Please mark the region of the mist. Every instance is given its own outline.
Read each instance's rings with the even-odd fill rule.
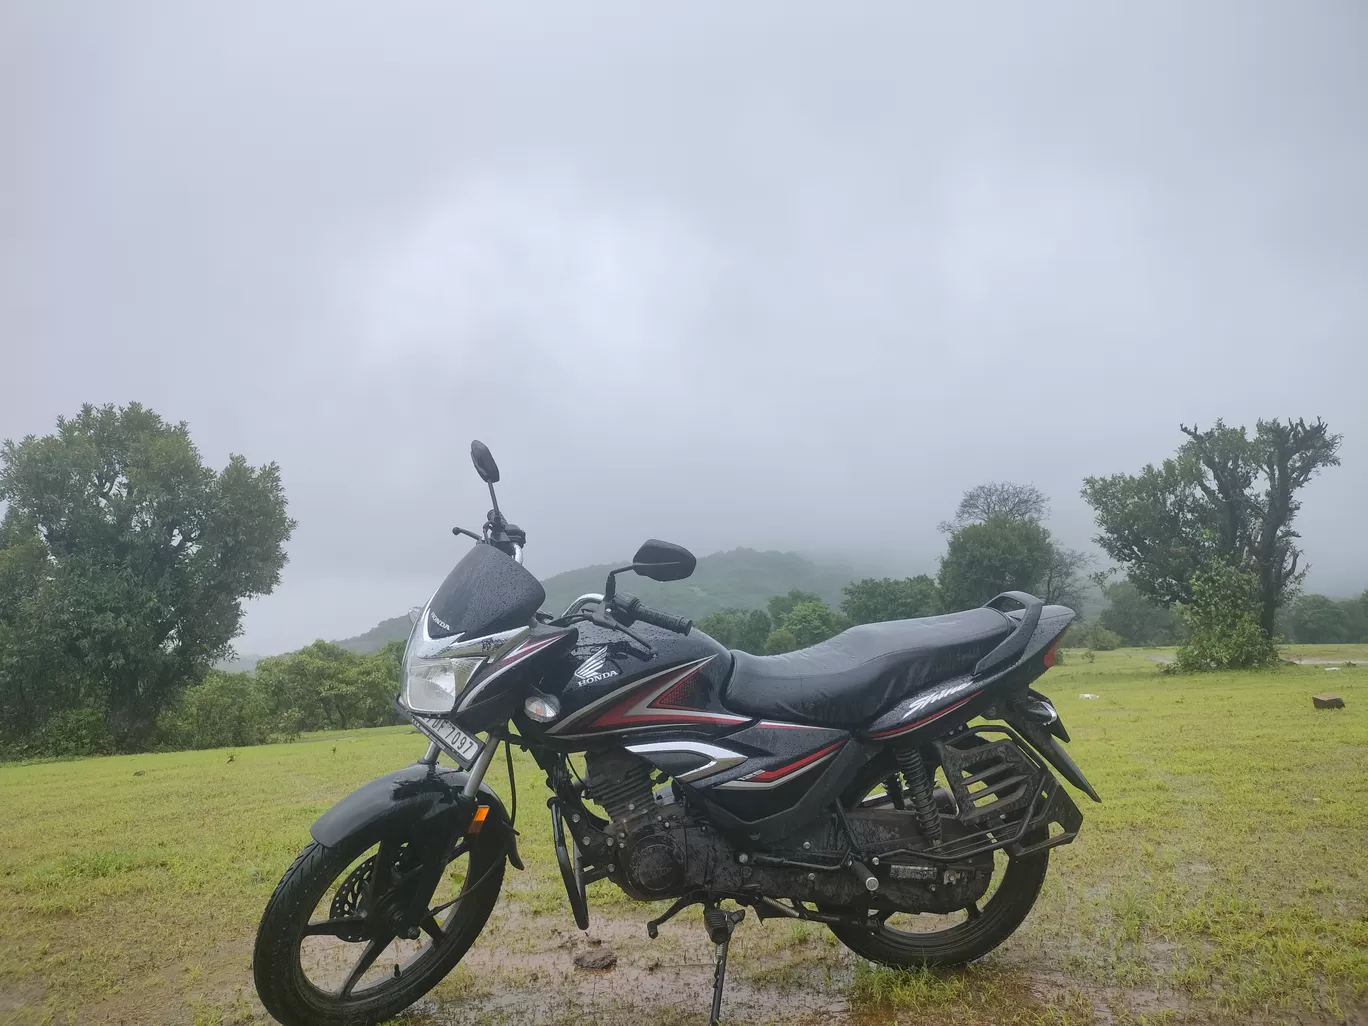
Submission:
[[[945,542],[937,530],[965,488],[993,478],[1033,483],[1053,497],[1052,530],[1077,548],[1095,532],[1079,491],[1084,475],[1135,470],[1177,448],[1180,423],[1319,415],[1345,436],[1341,465],[1308,486],[1299,523],[1313,590],[1346,595],[1367,587],[1368,330],[1368,9],[1355,3],[925,5],[553,5],[48,3],[0,6],[0,438],[47,432],[84,402],[142,402],[189,427],[208,462],[221,468],[231,452],[280,463],[297,528],[280,588],[250,605],[239,651],[272,652],[356,633],[423,600],[466,547],[450,526],[478,528],[489,500],[466,455],[472,437],[488,443],[501,466],[500,506],[529,533],[527,565],[540,575],[624,557],[649,535],[704,553],[741,546],[837,554],[896,573],[932,571]]]

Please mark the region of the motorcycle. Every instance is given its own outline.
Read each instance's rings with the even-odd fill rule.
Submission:
[[[1097,802],[1100,798],[1062,746],[1070,737],[1049,699],[1030,687],[1050,666],[1074,612],[1021,592],[1006,592],[978,608],[941,616],[861,625],[808,649],[766,657],[728,650],[681,618],[653,609],[615,586],[628,570],[661,583],[689,578],[697,561],[685,548],[654,539],[643,544],[630,564],[609,573],[603,594],[583,595],[558,616],[540,610],[546,592],[521,561],[527,534],[502,516],[494,489],[500,473],[488,448],[476,440],[470,453],[493,504],[481,533],[453,528],[476,541],[417,615],[405,653],[398,709],[430,742],[418,762],[366,784],[325,812],[311,827],[312,840],[283,876],[263,913],[252,958],[256,989],[267,1011],[286,1026],[381,1023],[419,999],[451,972],[480,934],[497,900],[508,864],[521,871],[512,745],[528,751],[546,776],[555,853],[575,925],[587,930],[586,884],[606,878],[635,900],[674,902],[646,926],[649,936],[685,908],[699,904],[716,954],[711,1022],[719,1021],[730,935],[749,907],[757,916],[822,923],[859,956],[891,966],[945,966],[975,960],[1003,942],[1026,918],[1043,884],[1051,849],[1075,839],[1083,816],[1052,771]],[[500,745],[507,761],[512,811],[485,782]]]

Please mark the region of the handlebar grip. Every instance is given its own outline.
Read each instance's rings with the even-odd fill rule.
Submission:
[[[664,612],[652,609],[642,604],[639,598],[625,593],[619,593],[612,601],[613,609],[627,617],[627,626],[638,620],[686,636],[693,626],[693,621],[687,618],[673,616]]]
[[[687,618],[674,616],[663,612],[639,606],[636,612],[637,618],[645,622],[682,635],[688,635],[693,625],[693,621]]]

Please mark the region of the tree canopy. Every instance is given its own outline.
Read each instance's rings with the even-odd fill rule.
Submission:
[[[29,735],[60,710],[98,709],[117,745],[134,747],[147,741],[157,714],[188,684],[202,680],[210,665],[225,655],[240,629],[243,599],[270,593],[278,583],[294,521],[289,518],[277,464],[253,467],[236,454],[218,473],[205,465],[184,423],[171,424],[136,402],[125,407],[85,405],[75,418],[59,418],[55,434],[7,441],[0,448],[0,497],[7,505],[0,532],[0,740]]]
[[[999,518],[1010,520],[1043,522],[1049,515],[1049,498],[1033,485],[1024,485],[1011,482],[988,482],[968,489],[963,495],[951,520],[940,524],[942,532],[949,533],[969,525]]]
[[[853,582],[845,586],[841,610],[852,623],[870,623],[930,616],[942,612],[942,603],[938,587],[933,579],[925,574],[902,579],[884,578],[869,578]]]
[[[1010,590],[1032,591],[1037,589],[1054,557],[1054,548],[1048,531],[1036,521],[998,516],[961,528],[951,535],[946,552],[941,561],[938,578],[939,587],[947,608],[960,609],[981,605],[999,593]]]
[[[1094,510],[1100,532],[1095,541],[1122,567],[1143,595],[1163,605],[1191,604],[1196,596],[1194,581],[1218,559],[1244,568],[1254,576],[1257,620],[1265,634],[1272,635],[1278,608],[1294,594],[1306,573],[1293,524],[1300,508],[1299,491],[1323,468],[1339,465],[1340,435],[1331,434],[1324,422],[1287,421],[1259,419],[1252,437],[1244,427],[1229,427],[1219,420],[1208,430],[1180,426],[1188,440],[1159,466],[1147,465],[1138,473],[1086,478],[1083,496]]]
[[[1131,581],[1125,579],[1108,584],[1103,590],[1109,604],[1098,616],[1097,624],[1119,636],[1124,645],[1136,647],[1176,645],[1185,636],[1185,627],[1181,618],[1177,613],[1149,601]]]

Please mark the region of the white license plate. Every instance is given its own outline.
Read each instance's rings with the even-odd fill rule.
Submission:
[[[412,716],[413,723],[445,752],[459,763],[463,769],[469,769],[479,754],[483,746],[479,740],[467,734],[447,720],[421,716]]]

